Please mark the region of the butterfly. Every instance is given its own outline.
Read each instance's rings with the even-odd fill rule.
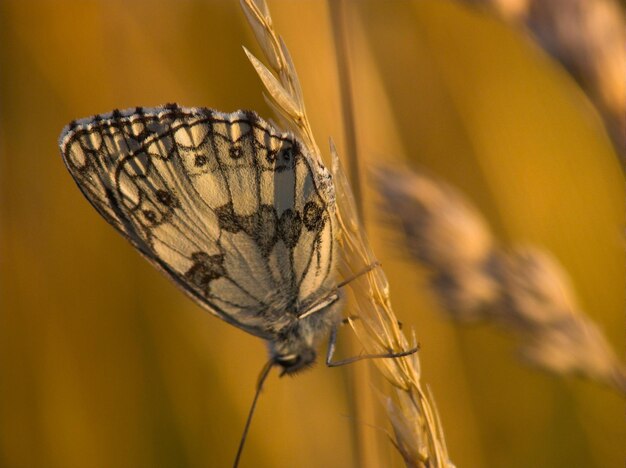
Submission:
[[[251,111],[224,113],[205,108],[187,108],[169,104],[161,107],[119,110],[71,122],[60,134],[59,144],[63,160],[82,193],[101,215],[114,227],[150,262],[167,276],[194,301],[212,314],[268,342],[270,358],[261,372],[234,463],[238,465],[262,385],[274,365],[282,367],[281,375],[294,373],[312,365],[316,359],[316,349],[321,339],[329,335],[326,365],[333,367],[369,358],[395,358],[415,353],[417,348],[397,353],[367,354],[332,362],[338,326],[342,323],[343,285],[378,265],[374,263],[353,277],[338,283],[334,275],[338,251],[335,191],[331,174],[318,159],[311,156],[305,145],[292,135],[278,130]]]
[[[315,363],[317,343],[341,322],[342,295],[335,278],[337,224],[335,218],[335,195],[331,174],[293,135],[279,131],[250,110],[224,113],[204,108],[187,108],[169,104],[161,107],[118,110],[71,122],[60,135],[59,143],[64,162],[81,191],[98,212],[129,241],[143,256],[171,279],[179,288],[210,313],[268,342],[271,365],[282,366],[283,373],[291,374]]]

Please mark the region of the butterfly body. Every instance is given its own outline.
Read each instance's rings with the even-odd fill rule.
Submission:
[[[131,242],[143,256],[161,270],[188,295],[211,313],[244,330],[266,340],[269,344],[271,359],[289,374],[309,365],[315,360],[315,346],[340,320],[341,296],[335,280],[336,231],[334,190],[330,174],[322,164],[309,155],[304,145],[290,134],[278,131],[252,112],[242,111],[227,114],[207,109],[168,105],[156,108],[138,108],[104,114],[73,122],[64,129],[59,141],[65,163],[82,192],[102,216]]]

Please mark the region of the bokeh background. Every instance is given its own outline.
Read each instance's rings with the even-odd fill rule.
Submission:
[[[204,313],[148,264],[85,201],[61,162],[56,140],[69,120],[115,109],[173,102],[228,111],[249,107],[270,118],[258,81],[240,46],[258,50],[236,1],[214,0],[30,0],[0,0],[0,466],[5,467],[186,467],[231,466],[265,351],[264,343]],[[503,240],[532,242],[549,248],[570,273],[582,304],[622,356],[624,348],[624,183],[621,168],[597,113],[568,74],[522,34],[484,13],[447,0],[347,2],[346,27],[359,156],[362,166],[408,160],[460,188],[479,206]],[[414,327],[420,342],[423,377],[437,401],[451,457],[458,467],[624,466],[626,433],[623,402],[617,394],[588,382],[559,378],[524,367],[515,359],[513,342],[489,327],[460,328],[443,318],[423,270],[411,264],[375,207],[376,192],[365,179],[366,217],[376,252],[389,277],[394,307],[405,327]],[[369,430],[384,457],[384,466],[403,466],[386,437],[384,416],[361,419],[355,409],[356,394],[383,387],[381,382],[355,386],[350,368],[328,369],[321,365],[295,378],[269,377],[253,424],[241,466],[364,467],[355,433]],[[324,1],[274,1],[269,2],[276,26],[286,40],[299,72],[313,128],[322,147],[331,135],[342,153],[344,142],[336,58],[328,4]]]

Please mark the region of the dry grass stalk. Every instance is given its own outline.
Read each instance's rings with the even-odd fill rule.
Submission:
[[[273,72],[266,67],[244,47],[244,50],[266,88],[268,94],[264,94],[266,101],[280,118],[283,125],[294,132],[307,146],[313,155],[319,156],[320,152],[313,135],[306,113],[304,101],[300,85],[293,62],[286,46],[274,29],[268,7],[264,0],[240,0],[242,8],[261,48],[269,62]]]
[[[430,397],[421,387],[418,355],[414,354],[407,357],[375,360],[377,367],[394,387],[396,395],[383,397],[394,431],[392,441],[404,458],[408,467],[451,467],[439,419]],[[267,100],[284,120],[284,124],[307,145],[309,151],[321,161],[321,154],[315,142],[306,113],[297,74],[284,44],[274,29],[265,0],[241,0],[242,7],[255,33],[272,71],[246,51],[269,94]],[[350,320],[350,324],[367,353],[374,354],[409,351],[412,347],[404,335],[392,310],[389,298],[389,287],[384,272],[378,267],[350,283],[359,312],[359,320]],[[350,186],[340,165],[338,156],[331,141],[332,165],[337,201],[337,217],[341,230],[340,242],[342,253],[339,263],[339,273],[344,278],[350,278],[377,262],[371,250],[362,226],[359,221]]]
[[[619,153],[623,157],[622,163],[626,165],[626,70],[626,24],[622,8],[616,0],[464,0],[469,3],[487,6],[507,21],[522,25],[531,35],[538,44],[562,64],[569,73],[575,78],[599,111]]]
[[[583,312],[576,299],[573,288],[566,272],[547,251],[531,246],[517,246],[507,251],[499,248],[485,221],[479,213],[460,193],[443,183],[408,169],[398,170],[385,169],[378,172],[377,180],[388,210],[396,214],[403,229],[408,250],[415,260],[423,264],[431,271],[434,288],[451,317],[462,322],[473,321],[479,318],[492,321],[518,336],[522,356],[531,363],[559,375],[575,374],[612,387],[626,395],[626,367],[620,362],[596,324]]]
[[[519,336],[521,354],[527,360],[536,365],[560,375],[576,374],[614,388],[626,395],[626,367],[620,363],[600,329],[581,309],[575,297],[573,288],[566,272],[556,259],[547,252],[532,246],[518,246],[510,252],[499,254],[495,275],[501,285],[501,294],[499,302],[493,313],[494,320],[504,325]]]
[[[494,303],[498,296],[498,285],[490,271],[492,267],[496,241],[482,215],[451,187],[437,182],[423,174],[412,173],[406,168],[402,170],[381,170],[375,174],[385,202],[390,212],[401,214],[398,218],[406,235],[404,239],[412,256],[432,271],[431,281],[446,310],[456,321],[471,322],[484,318],[490,304]]]
[[[407,466],[432,467],[454,467],[449,459],[442,430],[432,398],[422,387],[418,354],[400,358],[375,360],[376,366],[395,389],[395,399],[389,396],[384,399],[396,438],[392,440],[404,458]],[[389,294],[389,287],[386,276],[380,267],[350,283],[359,315],[359,320],[352,320],[351,325],[360,342],[368,353],[402,352],[412,348],[402,331],[392,309]],[[376,262],[365,232],[357,216],[354,200],[334,147],[330,146],[333,156],[333,174],[337,195],[338,217],[341,228],[342,261],[338,270],[343,277],[349,277]]]

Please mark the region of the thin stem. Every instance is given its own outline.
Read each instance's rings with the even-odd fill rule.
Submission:
[[[352,90],[352,84],[349,61],[348,44],[346,38],[345,20],[348,16],[345,11],[346,7],[346,0],[329,0],[329,6],[331,14],[332,30],[334,38],[342,114],[344,125],[345,147],[345,153],[348,164],[348,174],[356,202],[357,212],[360,220],[364,223],[364,215],[362,191],[360,177],[360,165],[358,157],[358,150]]]

